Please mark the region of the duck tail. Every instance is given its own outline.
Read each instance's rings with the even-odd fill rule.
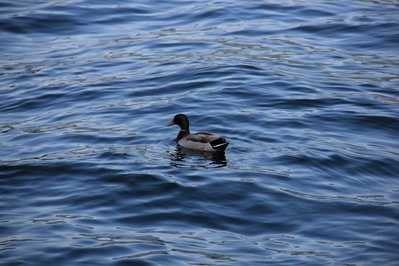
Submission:
[[[227,147],[229,144],[229,142],[228,142],[222,137],[219,138],[211,142],[210,145],[211,145],[213,149],[220,151],[224,151]]]

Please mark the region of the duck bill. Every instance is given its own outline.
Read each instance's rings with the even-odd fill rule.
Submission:
[[[172,120],[171,122],[167,124],[167,126],[171,126],[174,125],[174,121]]]

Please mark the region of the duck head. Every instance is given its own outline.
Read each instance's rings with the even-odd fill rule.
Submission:
[[[180,126],[181,130],[188,131],[189,131],[189,121],[186,115],[182,114],[177,114],[172,121],[168,124],[166,125],[169,126],[176,125]]]

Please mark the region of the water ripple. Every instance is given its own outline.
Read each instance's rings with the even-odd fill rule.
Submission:
[[[0,90],[2,101],[0,108],[0,205],[0,252],[3,264],[110,265],[260,265],[271,263],[282,265],[396,265],[398,247],[396,236],[399,195],[398,173],[399,147],[396,139],[399,132],[398,106],[397,3],[390,1],[287,1],[185,1],[133,1],[101,3],[90,0],[53,2],[11,1],[0,3]],[[174,141],[177,132],[165,126],[176,113],[187,113],[193,132],[207,131],[224,136],[231,143],[224,154],[201,153],[180,149]]]

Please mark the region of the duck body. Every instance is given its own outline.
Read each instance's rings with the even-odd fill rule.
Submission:
[[[171,122],[166,126],[176,125],[180,126],[181,129],[176,137],[176,141],[181,147],[192,150],[205,151],[224,151],[229,144],[226,139],[220,136],[205,132],[196,133],[191,135],[189,128],[189,122],[187,117],[183,114],[177,114]]]

